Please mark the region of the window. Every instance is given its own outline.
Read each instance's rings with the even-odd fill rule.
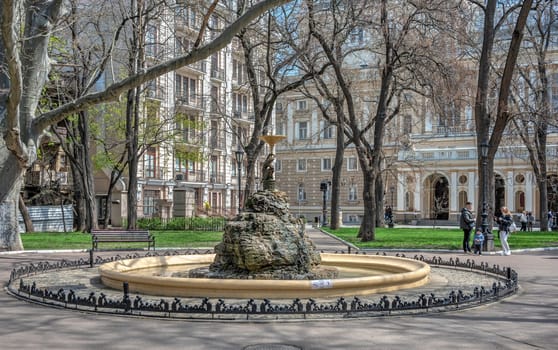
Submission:
[[[185,104],[195,106],[197,101],[196,96],[197,84],[197,80],[187,77],[176,74],[175,77],[175,96],[178,101]]]
[[[349,157],[351,158],[347,158],[347,170],[350,171],[355,171],[358,169],[357,166],[357,161],[356,157]]]
[[[412,133],[412,116],[408,115],[405,115],[403,118],[403,129],[402,131],[404,135],[406,135]]]
[[[148,178],[154,178],[155,176],[156,162],[156,149],[152,147],[150,147],[146,152],[144,156],[144,176]]]
[[[145,54],[152,57],[156,56],[157,52],[157,27],[153,25],[148,25],[147,27],[145,39]]]
[[[276,134],[279,135],[285,135],[285,126],[284,122],[280,122],[278,121],[276,125]]]
[[[278,159],[276,159],[275,162],[275,171],[277,172],[281,172],[282,170],[282,161]]]
[[[307,110],[307,101],[305,100],[300,100],[298,101],[297,102],[297,111],[303,111]]]
[[[299,202],[304,201],[306,201],[306,192],[304,186],[305,185],[301,183],[300,185],[299,183],[297,194],[297,198]]]
[[[298,125],[298,133],[297,133],[299,141],[300,140],[304,140],[308,138],[308,122],[299,122]]]
[[[156,190],[146,190],[144,191],[143,202],[143,215],[149,217],[151,217],[156,211],[156,200],[160,198],[159,197],[160,192]]]
[[[350,32],[349,37],[349,42],[352,44],[362,44],[364,40],[364,32],[362,28],[355,28]]]
[[[330,123],[326,121],[324,124],[325,124],[324,128],[323,129],[323,138],[326,139],[332,139],[334,134],[332,133],[334,132],[333,127]]]
[[[330,171],[332,168],[331,162],[331,158],[323,158],[322,161],[322,171]]]
[[[355,184],[351,184],[349,188],[348,199],[350,201],[355,201],[358,199],[357,192],[357,185]]]
[[[297,171],[301,172],[305,172],[306,171],[307,165],[306,159],[299,159],[297,162]]]

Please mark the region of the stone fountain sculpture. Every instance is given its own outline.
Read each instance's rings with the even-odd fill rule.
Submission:
[[[270,146],[270,152],[263,164],[262,175],[263,190],[257,192],[247,198],[244,209],[235,219],[228,222],[225,227],[222,242],[215,247],[216,256],[207,273],[202,277],[219,278],[276,279],[292,279],[299,280],[304,279],[333,278],[336,274],[336,270],[319,267],[321,260],[320,255],[311,241],[305,234],[304,225],[301,220],[293,217],[290,213],[286,194],[275,189],[274,164],[275,159],[274,145],[286,137],[277,135],[265,135],[260,138]]]

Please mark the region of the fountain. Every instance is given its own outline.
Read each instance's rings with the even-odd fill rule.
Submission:
[[[155,295],[176,296],[259,298],[296,298],[363,295],[419,286],[428,282],[430,270],[429,264],[418,261],[393,257],[318,253],[314,245],[305,234],[302,222],[290,215],[286,194],[275,189],[274,164],[275,157],[274,146],[285,137],[277,135],[265,135],[260,138],[270,146],[270,151],[263,164],[262,175],[263,190],[256,192],[246,200],[245,209],[226,225],[222,241],[215,248],[215,254],[156,257],[123,260],[104,264],[99,269],[102,282],[109,287],[121,289],[124,282],[128,282],[130,291]],[[340,270],[352,277],[339,276]]]

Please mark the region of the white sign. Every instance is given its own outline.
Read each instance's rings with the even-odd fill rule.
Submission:
[[[330,279],[325,279],[323,280],[313,280],[311,281],[312,289],[323,289],[332,288],[333,286],[333,281]]]

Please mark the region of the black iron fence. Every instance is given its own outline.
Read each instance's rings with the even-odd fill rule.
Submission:
[[[360,297],[330,299],[323,301],[296,298],[288,302],[284,300],[273,301],[269,299],[257,300],[251,299],[243,301],[234,300],[229,302],[223,299],[202,298],[197,302],[184,302],[178,297],[153,301],[139,295],[131,296],[128,291],[128,285],[124,281],[122,297],[110,298],[102,292],[91,291],[88,295],[77,295],[73,289],[58,288],[52,289],[37,287],[36,282],[32,281],[34,275],[56,270],[80,268],[122,259],[139,258],[140,254],[122,256],[118,255],[106,258],[100,257],[72,261],[44,262],[20,266],[12,270],[8,286],[9,293],[18,297],[49,305],[84,311],[143,316],[178,318],[223,319],[266,319],[291,318],[296,319],[338,317],[349,318],[426,313],[432,311],[448,311],[469,308],[496,301],[516,293],[518,289],[518,276],[515,270],[497,265],[479,264],[470,259],[463,261],[457,258],[445,260],[440,257],[427,258],[421,255],[412,257],[436,267],[467,270],[473,273],[490,274],[498,280],[490,286],[475,286],[468,290],[452,290],[444,295],[438,295],[423,293],[410,298],[380,296],[375,300],[366,300]],[[145,256],[152,256],[190,254],[208,254],[195,250],[184,252],[148,252]],[[402,253],[395,256],[406,257]]]

